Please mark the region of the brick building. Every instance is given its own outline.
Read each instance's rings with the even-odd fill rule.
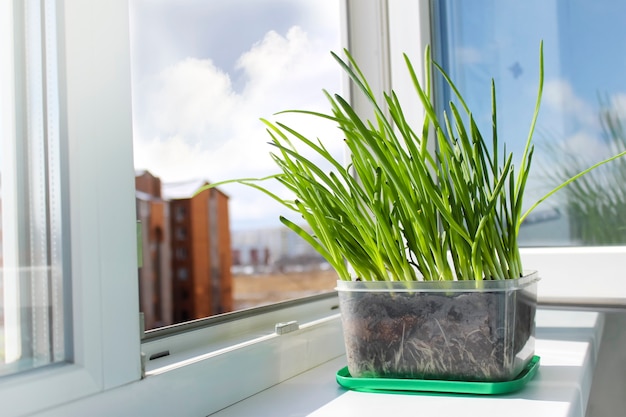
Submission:
[[[144,316],[146,329],[182,322],[232,310],[232,291],[230,234],[228,212],[228,196],[217,189],[207,190],[195,196],[196,191],[205,183],[201,181],[165,184],[148,172],[142,171],[136,174],[137,216],[142,223],[143,255],[143,266],[139,269],[140,306]]]
[[[176,302],[174,306],[174,322],[180,322],[230,311],[232,310],[232,278],[230,269],[232,260],[228,211],[228,196],[217,189],[210,189],[194,195],[205,182],[199,181],[163,184],[163,194],[169,201],[172,214],[171,223],[172,236],[173,266],[172,270],[174,275],[172,289]]]

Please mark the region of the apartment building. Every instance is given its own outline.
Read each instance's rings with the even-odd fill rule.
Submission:
[[[137,219],[141,221],[143,246],[142,265],[139,270],[140,304],[144,317],[145,328],[149,329],[209,316],[232,310],[232,292],[230,234],[228,212],[228,196],[216,188],[195,194],[205,181],[191,181],[179,183],[164,183],[147,171],[136,172]]]

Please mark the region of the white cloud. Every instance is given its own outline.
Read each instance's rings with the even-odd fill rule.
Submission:
[[[211,60],[189,58],[165,69],[156,76],[137,84],[134,93],[135,168],[148,170],[166,182],[202,178],[215,182],[231,178],[260,177],[277,172],[277,168],[269,156],[272,147],[266,143],[271,140],[259,118],[271,118],[273,113],[287,109],[328,110],[329,106],[321,90],[325,88],[337,93],[341,81],[339,67],[331,58],[327,44],[310,39],[299,27],[293,27],[284,37],[273,31],[240,56],[237,66],[245,76],[245,85],[236,92],[228,74],[215,66]],[[231,196],[231,223],[235,229],[238,222],[243,224],[277,222],[278,214],[285,211],[263,194],[240,185],[223,186],[224,191]],[[312,138],[323,137],[327,146],[341,158],[343,150],[343,142],[339,131],[331,124],[309,116],[297,115],[282,115],[278,118]]]
[[[607,146],[600,140],[599,134],[595,134],[581,130],[567,137],[563,142],[563,148],[567,152],[574,155],[580,155],[582,160],[593,161],[598,161],[605,158],[608,150]]]
[[[599,127],[598,114],[594,106],[578,96],[569,82],[562,79],[548,80],[544,86],[542,103],[550,113],[558,113],[560,118],[564,119],[570,125],[578,128],[595,130]]]
[[[470,47],[460,47],[455,50],[456,60],[461,64],[475,64],[479,63],[483,61],[483,57],[481,52],[479,49]]]
[[[626,118],[626,93],[616,93],[610,97],[609,103],[611,108],[618,114],[622,115]]]
[[[233,130],[229,121],[241,98],[233,93],[229,76],[215,67],[210,60],[202,60],[189,58],[171,67],[165,69],[157,78],[156,83],[158,87],[151,97],[149,102],[154,116],[151,120],[154,128],[162,134],[169,135],[180,135],[193,142],[204,141],[210,148],[218,145],[221,140],[225,140]]]
[[[560,79],[546,82],[544,89],[542,116],[547,123],[552,132],[551,141],[560,141],[563,151],[578,155],[582,160],[595,161],[608,157],[610,149],[605,137],[600,120],[601,111],[607,111],[611,114],[626,118],[626,93],[616,92],[607,96],[604,100],[596,102],[590,102],[579,96],[569,82]]]
[[[156,137],[150,140],[146,140],[136,141],[135,146],[134,159],[135,167],[149,170],[155,175],[160,177],[166,182],[181,181],[198,178],[203,178],[206,174],[206,169],[205,164],[210,158],[211,151],[202,150],[199,144],[192,145],[188,143],[180,136],[173,136],[164,138]]]
[[[245,75],[247,82],[242,93],[245,97],[244,105],[255,111],[256,117],[262,116],[266,117],[278,111],[293,109],[326,110],[328,106],[321,90],[325,88],[334,93],[338,91],[340,82],[339,67],[333,60],[326,44],[311,40],[299,27],[292,27],[284,37],[274,32],[269,32],[262,41],[256,44],[239,58],[237,66]]]
[[[539,156],[537,163],[541,168],[535,180],[529,187],[537,193],[537,197],[552,188],[555,184],[551,182],[546,183],[544,175],[551,176],[551,173],[567,168],[573,172],[578,172],[589,167],[623,149],[617,149],[613,143],[607,139],[600,122],[600,112],[602,108],[622,118],[626,117],[626,94],[619,92],[608,95],[603,102],[591,102],[578,95],[572,86],[566,80],[553,80],[546,83],[544,90],[542,115],[550,133],[545,137],[550,143],[549,147],[540,147],[543,151]],[[549,204],[564,204],[558,198],[566,194],[558,194]],[[600,179],[603,175],[597,175],[595,179]],[[587,175],[596,175],[592,173]]]

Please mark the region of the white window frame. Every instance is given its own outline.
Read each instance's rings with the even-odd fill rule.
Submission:
[[[127,0],[110,0],[95,2],[60,0],[62,15],[62,87],[64,123],[62,132],[68,139],[70,207],[74,349],[75,363],[41,370],[0,381],[0,400],[4,410],[16,408],[16,415],[40,410],[39,415],[91,415],[95,409],[101,415],[155,415],[172,414],[207,415],[342,354],[341,327],[334,295],[315,297],[304,303],[286,303],[249,314],[237,312],[232,321],[226,318],[188,325],[188,331],[154,338],[140,346],[147,357],[170,351],[161,363],[148,364],[147,376],[140,380],[138,309],[135,246],[135,222],[130,99],[130,78]],[[390,86],[399,91],[409,87],[400,53],[408,53],[417,69],[421,68],[424,45],[430,42],[430,3],[425,1],[399,0],[343,0],[344,42],[366,71],[377,93]],[[594,272],[597,268],[587,261],[601,261],[603,278],[617,279],[625,258],[626,247],[614,248],[559,248],[523,250],[525,264],[535,264],[559,294],[562,289],[557,281]],[[286,334],[275,332],[275,324],[293,321],[299,322],[300,329]],[[415,113],[419,115],[419,104],[414,102]]]
[[[79,0],[57,0],[56,4],[59,75],[60,132],[67,163],[62,169],[63,184],[67,187],[67,198],[63,203],[66,209],[69,235],[64,237],[65,248],[70,251],[71,297],[67,305],[66,322],[72,330],[73,342],[68,348],[71,353],[72,361],[0,378],[0,401],[3,415],[22,415],[44,410],[138,380],[141,374],[139,333],[133,165],[132,146],[128,5],[126,0],[87,2]],[[13,80],[25,73],[24,65],[14,59],[14,32],[22,24],[13,20],[21,0],[0,2],[1,59],[5,69],[2,74],[3,91],[12,91]],[[14,109],[23,105],[25,97],[14,95],[2,97],[3,109],[10,109],[3,116],[3,133],[8,132],[18,141],[16,126],[25,121],[13,119],[22,115]]]

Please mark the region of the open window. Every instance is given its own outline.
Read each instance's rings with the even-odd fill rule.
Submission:
[[[303,240],[278,220],[282,214],[297,222],[301,219],[256,190],[240,185],[227,185],[195,195],[204,182],[216,182],[232,178],[265,177],[278,171],[270,156],[269,136],[259,118],[274,118],[273,114],[286,109],[328,109],[322,90],[340,93],[342,86],[341,70],[329,53],[341,51],[340,1],[215,1],[209,2],[132,0],[130,4],[132,60],[134,147],[138,216],[142,224],[143,260],[138,276],[142,312],[147,330],[214,315],[332,291],[337,278],[326,262]],[[314,128],[333,152],[343,155],[343,143],[332,125],[319,127],[319,121],[312,118],[283,115],[280,119],[299,128]],[[155,243],[157,227],[163,238],[157,254]]]

